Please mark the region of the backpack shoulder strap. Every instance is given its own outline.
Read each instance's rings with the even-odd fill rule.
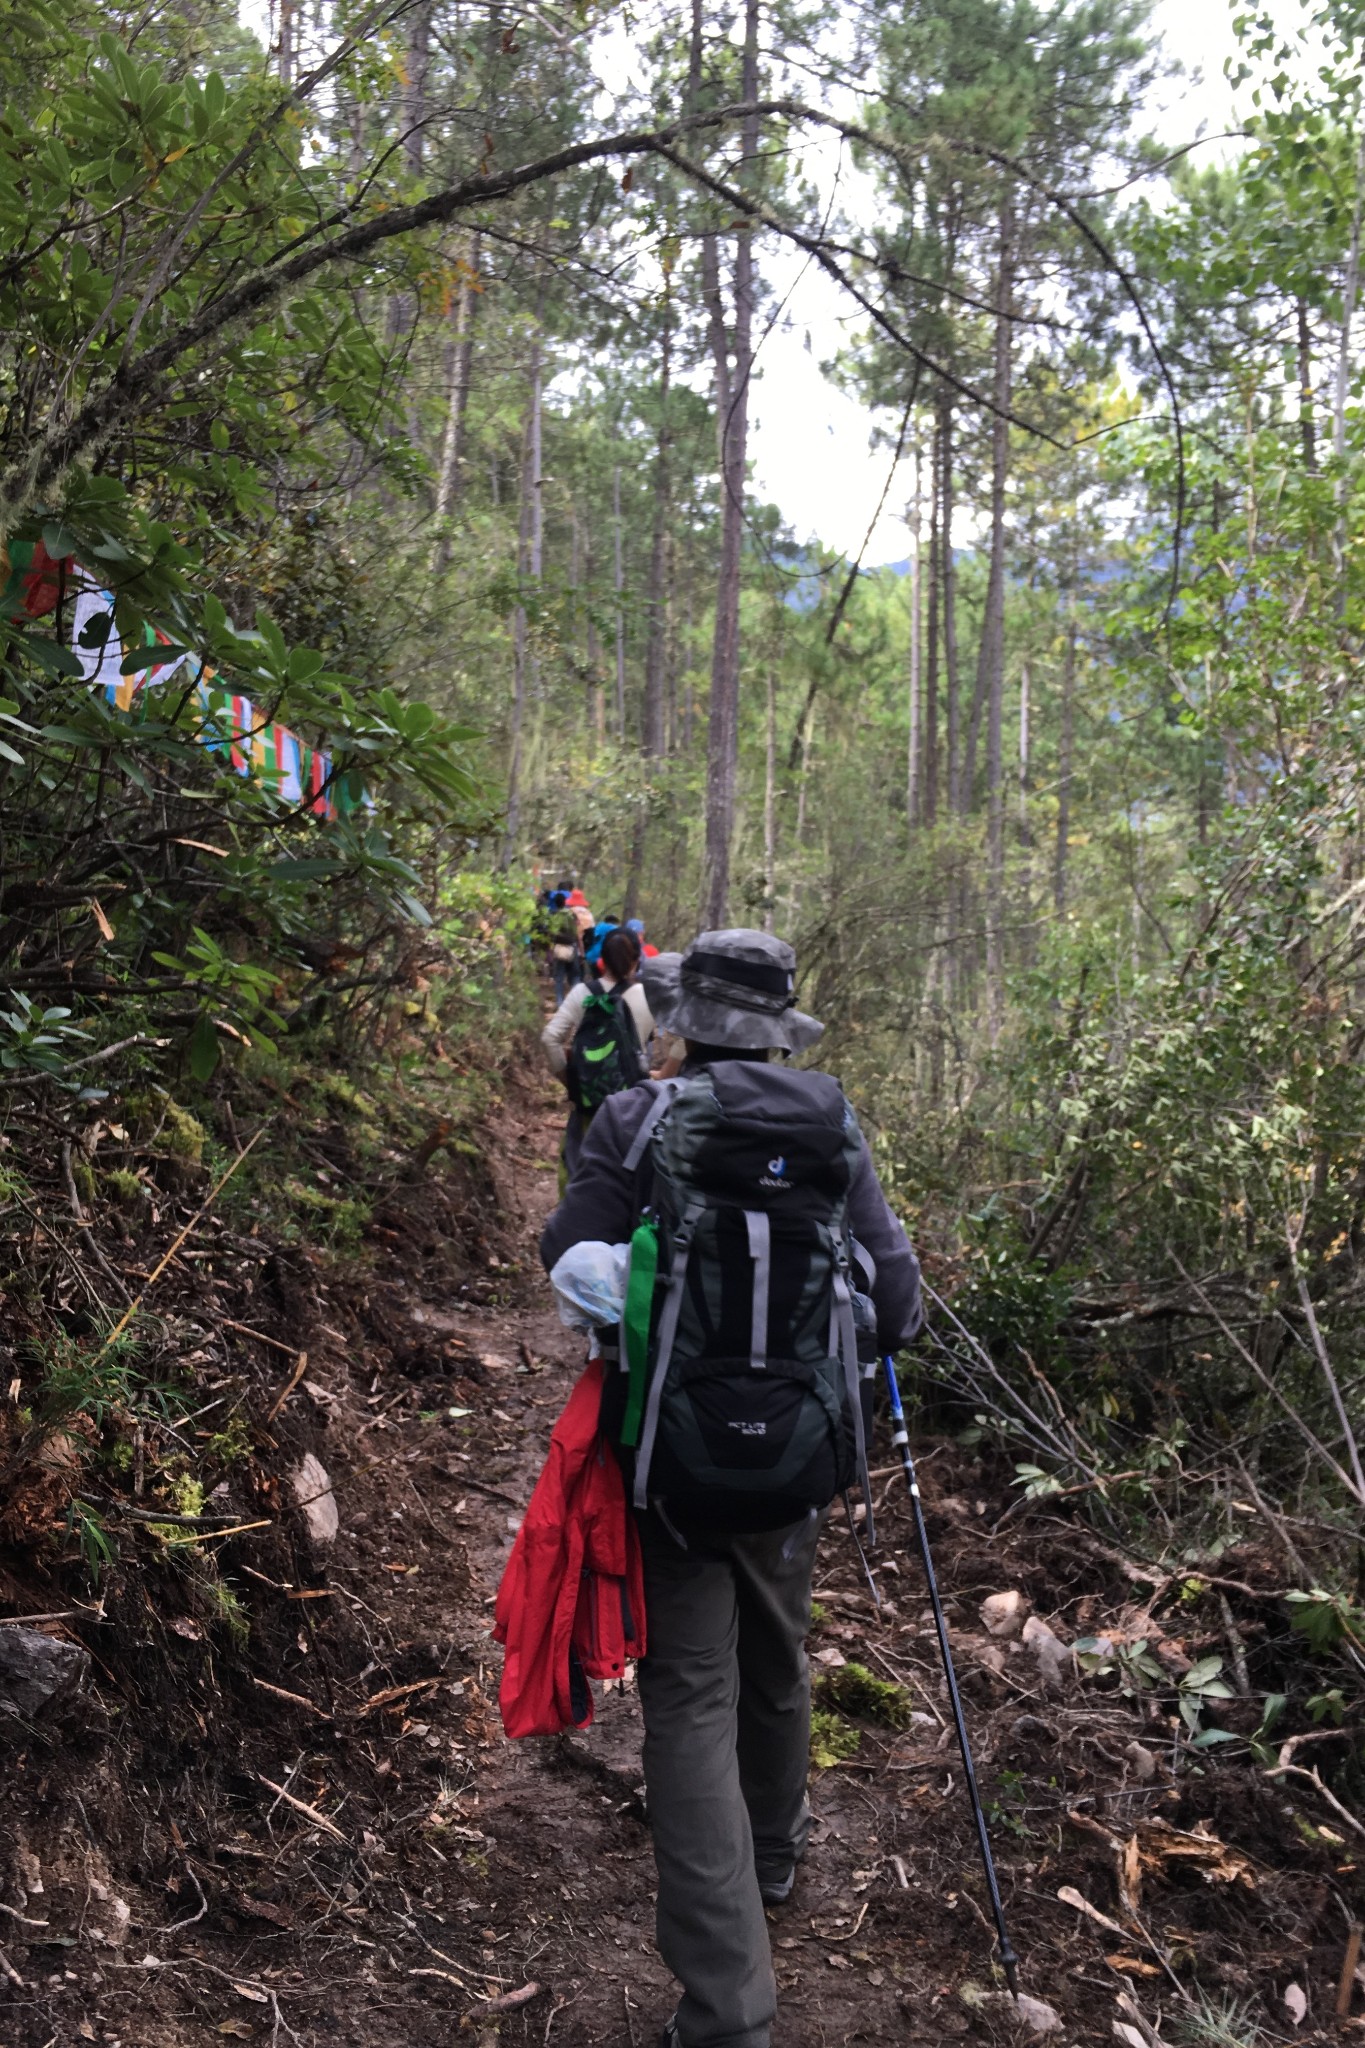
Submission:
[[[828,1343],[829,1355],[841,1359],[847,1400],[855,1433],[856,1467],[866,1508],[868,1541],[871,1546],[876,1542],[874,1512],[862,1411],[857,1343],[849,1278],[848,1255],[841,1231],[835,1229],[829,1233],[834,1262],[832,1311]]]
[[[634,1479],[633,1504],[639,1510],[649,1506],[648,1481],[666,1376],[679,1324],[692,1239],[704,1205],[696,1202],[688,1207],[674,1241],[672,1264],[659,1327],[657,1357],[645,1405]]]
[[[642,1160],[656,1129],[671,1109],[678,1093],[684,1084],[680,1078],[675,1077],[660,1084],[658,1093],[646,1113],[624,1158],[623,1167],[625,1172],[633,1174]]]

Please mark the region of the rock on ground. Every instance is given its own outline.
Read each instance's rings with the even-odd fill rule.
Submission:
[[[69,1700],[81,1690],[90,1666],[89,1655],[80,1645],[47,1635],[36,1629],[10,1625],[0,1627],[0,1713],[30,1720],[46,1707]]]

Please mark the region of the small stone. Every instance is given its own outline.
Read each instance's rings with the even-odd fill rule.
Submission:
[[[981,1603],[980,1616],[983,1626],[992,1637],[1004,1640],[1019,1637],[1029,1614],[1029,1605],[1024,1594],[1016,1589],[990,1595]]]
[[[104,1925],[103,1930],[105,1941],[112,1946],[121,1946],[128,1935],[132,1917],[130,1904],[116,1894],[112,1894],[105,1903],[103,1914]]]
[[[1045,1685],[1051,1690],[1062,1690],[1069,1684],[1074,1667],[1073,1653],[1039,1617],[1031,1615],[1024,1624],[1022,1632],[1023,1643],[1033,1656]]]
[[[1125,1746],[1124,1754],[1132,1766],[1134,1777],[1141,1783],[1149,1783],[1156,1774],[1158,1767],[1157,1759],[1153,1752],[1136,1740],[1132,1740]]]
[[[301,1512],[309,1540],[318,1547],[326,1547],[335,1541],[339,1531],[339,1516],[330,1478],[315,1454],[308,1452],[291,1478],[294,1495]]]
[[[1013,1741],[1023,1743],[1033,1742],[1055,1744],[1058,1738],[1055,1730],[1038,1716],[1026,1713],[1018,1715],[1011,1723],[1009,1733]]]
[[[1036,2036],[1053,2034],[1061,2031],[1063,2023],[1060,2014],[1047,2002],[1021,1993],[1015,2002],[1016,2015],[1029,2033]]]

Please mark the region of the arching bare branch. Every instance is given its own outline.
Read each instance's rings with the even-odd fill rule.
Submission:
[[[1000,418],[1061,450],[1070,445],[1035,422],[1006,409],[927,352],[846,270],[825,238],[784,218],[685,153],[687,139],[758,117],[820,126],[902,162],[914,153],[908,146],[797,100],[740,101],[653,128],[633,129],[585,140],[500,172],[482,172],[414,202],[323,233],[282,261],[275,255],[147,348],[135,353],[126,345],[114,375],[68,417],[52,420],[31,450],[0,479],[0,527],[6,528],[77,463],[91,458],[134,413],[157,398],[177,366],[194,353],[220,345],[244,324],[261,318],[329,265],[361,263],[388,242],[490,206],[524,189],[589,164],[657,156],[746,218],[807,251],[895,345],[975,408]],[[1138,317],[1170,398],[1177,453],[1177,513],[1171,592],[1177,588],[1184,505],[1184,431],[1175,384],[1154,336],[1136,281],[1073,202],[1018,160],[982,145],[945,140],[931,133],[916,148],[941,147],[993,162],[1018,178],[1063,213],[1121,284]],[[185,222],[157,264],[157,277],[165,283],[185,242]]]

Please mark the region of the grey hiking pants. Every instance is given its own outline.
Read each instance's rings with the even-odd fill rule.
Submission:
[[[804,1850],[810,1819],[806,1796],[809,1756],[810,1682],[805,1650],[818,1522],[760,1535],[713,1537],[683,1550],[651,1515],[641,1516],[648,1652],[638,1672],[645,1727],[644,1771],[658,1877],[657,1938],[662,1959],[685,1988],[677,2020],[683,2048],[768,2048],[776,2000],[770,1946],[758,1879],[780,1879]]]

